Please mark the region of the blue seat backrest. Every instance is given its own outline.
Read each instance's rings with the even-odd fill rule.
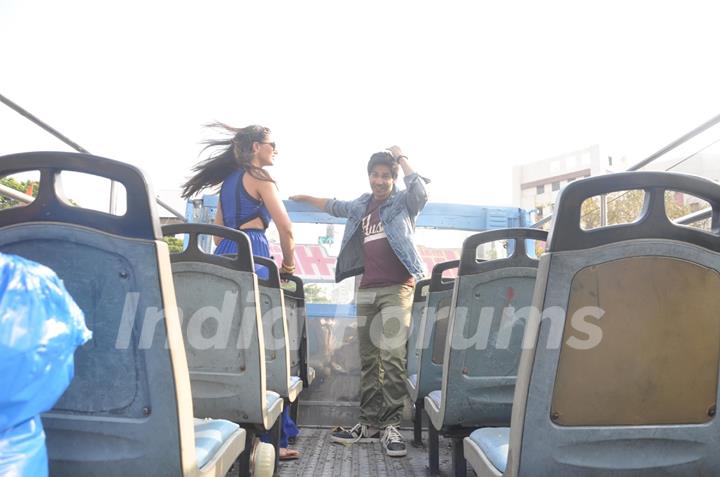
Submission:
[[[542,255],[533,305],[537,310],[527,325],[525,350],[521,359],[513,411],[508,469],[514,475],[675,476],[698,475],[720,475],[720,455],[716,452],[720,433],[715,415],[720,353],[720,300],[717,291],[720,286],[720,238],[718,232],[720,209],[720,185],[697,177],[670,173],[636,172],[592,178],[571,183],[561,193],[549,240],[549,253]],[[588,230],[580,229],[581,206],[588,198],[616,191],[643,189],[646,197],[640,217],[633,223]],[[713,209],[711,231],[672,224],[666,213],[665,199],[669,192],[681,192],[706,200]]]
[[[0,211],[0,250],[42,263],[56,272],[82,310],[94,337],[75,353],[75,376],[66,392],[51,411],[42,416],[47,439],[50,473],[54,476],[115,476],[142,475],[175,476],[182,472],[181,451],[184,443],[192,447],[192,435],[183,430],[182,422],[192,422],[192,409],[178,401],[178,395],[190,393],[187,380],[184,352],[170,336],[165,320],[177,319],[173,303],[165,303],[159,272],[162,244],[151,193],[142,174],[134,167],[111,160],[83,154],[42,152],[0,156],[0,175],[38,169],[41,175],[38,196],[30,205]],[[83,172],[122,182],[127,191],[127,213],[121,217],[76,207],[62,199],[59,171],[64,170]]]
[[[509,425],[514,389],[524,330],[531,304],[538,262],[529,256],[526,249],[527,242],[547,240],[547,232],[535,229],[505,229],[479,233],[467,238],[463,245],[457,280],[452,301],[452,307],[446,343],[442,385],[442,403],[441,410],[443,426],[458,426],[469,427]],[[484,261],[476,260],[477,249],[484,244],[502,240],[512,242],[513,253],[507,258]]]
[[[308,365],[307,361],[308,343],[307,332],[304,287],[304,283],[300,277],[293,275],[283,275],[282,278],[286,283],[283,287],[284,300],[286,316],[288,327],[288,338],[290,357],[290,369],[291,375],[300,377],[303,381],[304,388],[309,386]]]
[[[417,352],[418,338],[427,301],[427,297],[429,292],[430,279],[424,279],[417,282],[415,287],[413,303],[411,314],[411,319],[410,328],[408,336],[407,355],[407,360],[406,375],[409,376],[417,373]]]
[[[441,388],[442,366],[444,355],[444,347],[454,283],[455,279],[446,279],[442,277],[444,272],[458,267],[459,259],[438,264],[433,268],[425,312],[423,316],[421,330],[417,340],[416,352],[418,369],[416,390],[418,394],[418,399],[423,399],[429,393]]]
[[[258,279],[259,287],[259,301],[264,333],[267,386],[270,390],[275,391],[283,397],[288,397],[290,389],[290,367],[289,334],[284,301],[284,294],[280,286],[280,279],[277,265],[269,258],[254,256],[255,262],[268,269],[268,279]]]
[[[187,247],[182,252],[170,254],[178,306],[182,321],[183,334],[192,388],[194,413],[199,418],[222,418],[238,423],[249,423],[264,427],[270,425],[265,414],[266,395],[263,330],[260,318],[257,281],[249,238],[240,231],[210,224],[179,224],[162,227],[165,235],[187,234]],[[238,253],[231,256],[216,256],[205,253],[197,246],[200,235],[218,236],[236,242]]]

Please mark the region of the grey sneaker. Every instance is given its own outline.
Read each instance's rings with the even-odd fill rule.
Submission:
[[[391,457],[401,457],[406,456],[407,452],[406,445],[404,439],[398,430],[393,426],[387,426],[381,438],[381,443],[386,454]]]
[[[351,428],[336,427],[331,434],[330,438],[332,442],[344,444],[352,444],[358,442],[377,442],[380,437],[380,430],[359,423]]]

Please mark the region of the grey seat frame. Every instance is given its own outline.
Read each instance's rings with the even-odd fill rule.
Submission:
[[[269,403],[266,382],[264,331],[260,311],[257,278],[255,274],[250,242],[243,232],[216,225],[204,224],[179,224],[162,227],[165,236],[187,234],[187,246],[182,252],[170,254],[179,308],[183,315],[183,332],[192,388],[195,414],[200,417],[221,418],[252,426],[261,431],[269,431],[282,411],[282,399]],[[232,257],[207,254],[198,247],[199,235],[210,235],[234,241],[237,245],[238,253]],[[215,325],[216,343],[208,340],[214,336],[203,336],[203,327],[192,326],[193,319],[205,317],[208,310],[217,310],[217,319],[205,320]]]
[[[522,316],[509,317],[504,314],[508,307],[513,307],[516,313],[526,311],[531,304],[537,269],[538,260],[530,257],[526,248],[527,241],[547,241],[547,232],[535,229],[514,228],[482,232],[468,237],[463,244],[457,280],[454,288],[445,345],[440,406],[429,395],[425,397],[425,408],[434,431],[451,438],[453,475],[465,475],[465,464],[462,439],[477,427],[496,426],[509,426],[518,363],[520,356],[525,320]],[[478,247],[490,242],[511,240],[514,244],[512,254],[507,258],[484,261],[476,259]],[[474,332],[476,337],[480,329],[487,329],[488,335],[482,342],[470,343],[466,331]],[[511,335],[501,349],[496,348],[501,329],[509,326]],[[491,323],[487,325],[479,323],[485,307],[492,307]],[[466,368],[468,364],[482,369],[485,373],[471,375]],[[435,460],[429,462],[430,470],[438,468],[439,462]],[[509,287],[514,293],[508,298],[504,292]],[[437,433],[431,432],[431,441],[437,441]],[[439,454],[433,451],[432,455],[435,459]],[[438,442],[430,442],[431,447]]]
[[[0,251],[19,255],[46,265],[56,272],[80,306],[94,335],[92,340],[75,353],[75,378],[54,408],[43,416],[51,476],[125,476],[132,475],[177,476],[224,476],[245,445],[245,431],[238,427],[227,437],[201,469],[197,466],[194,426],[189,378],[172,283],[167,245],[161,241],[152,195],[141,171],[129,165],[92,155],[60,152],[19,153],[0,157],[0,175],[40,170],[39,196],[30,204],[0,211]],[[72,206],[63,196],[60,171],[75,171],[103,177],[123,183],[127,191],[127,213],[121,217]],[[128,362],[128,369],[119,365]]]
[[[413,304],[411,314],[411,318],[410,329],[408,334],[406,375],[409,376],[417,373],[418,363],[416,349],[426,305],[431,279],[424,279],[417,282],[414,292]]]
[[[315,369],[308,364],[308,352],[309,346],[307,330],[304,288],[303,280],[298,276],[290,274],[281,274],[283,296],[285,307],[285,312],[288,328],[288,338],[290,357],[290,372],[292,376],[299,376],[302,382],[303,389],[307,389],[314,380],[316,373]],[[298,423],[300,399],[296,399],[291,405],[290,412],[293,422]]]
[[[531,476],[582,475],[631,477],[663,475],[675,476],[720,474],[720,456],[715,450],[720,444],[720,424],[714,417],[704,424],[585,426],[568,426],[555,424],[550,409],[560,355],[569,345],[561,340],[558,347],[546,345],[558,336],[552,320],[541,319],[540,311],[556,307],[567,309],[571,283],[578,272],[589,267],[635,257],[659,257],[675,259],[720,273],[720,238],[718,234],[720,211],[720,186],[698,177],[677,174],[650,172],[636,172],[597,177],[571,183],[561,192],[548,246],[549,252],[541,257],[533,304],[536,310],[526,328],[525,341],[527,348],[523,352],[519,369],[509,434],[507,464],[503,473],[493,465],[488,455],[470,438],[464,439],[465,455],[479,476]],[[581,205],[588,198],[614,191],[644,189],[646,199],[639,219],[632,223],[584,231],[579,226]],[[712,206],[712,232],[672,224],[665,213],[664,197],[666,191],[679,191],[704,199]],[[623,402],[608,402],[607,406],[624,406]],[[637,297],[640,304],[652,297]],[[567,327],[567,318],[563,316],[562,328]]]
[[[433,270],[432,274],[435,279],[431,282],[415,346],[415,351],[417,367],[417,378],[414,384],[408,375],[406,379],[406,384],[411,400],[415,402],[422,401],[427,393],[440,387],[442,372],[442,363],[433,362],[433,349],[436,339],[438,306],[444,301],[448,301],[447,308],[452,295],[454,280],[448,281],[441,278],[443,272],[449,269],[456,268],[459,263],[458,259],[436,265]]]
[[[288,284],[293,284],[294,288],[283,286],[283,291],[286,317],[288,324],[291,367],[291,374],[302,378],[304,388],[310,387],[315,377],[315,370],[308,363],[308,349],[307,318],[305,303],[304,285],[303,281],[299,276],[287,274],[281,274],[281,279]]]
[[[413,347],[408,346],[408,354],[413,353],[416,370],[415,381],[411,379],[412,375],[408,374],[405,378],[407,391],[414,406],[414,439],[418,440],[421,435],[422,421],[422,415],[424,408],[424,397],[430,392],[440,387],[442,375],[442,362],[434,361],[435,349],[440,341],[444,342],[444,336],[437,337],[438,312],[445,309],[449,312],[453,288],[455,280],[442,279],[443,272],[459,267],[459,259],[436,264],[432,271],[428,291]]]
[[[303,383],[299,376],[292,376],[290,364],[290,349],[288,323],[286,315],[284,299],[285,295],[280,285],[280,278],[278,268],[274,261],[265,257],[254,256],[254,262],[268,268],[268,279],[258,278],[259,288],[259,300],[265,339],[265,358],[267,373],[267,387],[276,392],[282,397],[292,403],[296,400],[303,388]]]
[[[410,329],[408,335],[406,358],[406,380],[409,380],[410,376],[417,375],[418,364],[417,353],[417,345],[424,314],[431,281],[430,279],[422,279],[416,283],[411,314]],[[413,416],[413,444],[417,446],[422,445],[422,424],[423,406],[415,405]],[[405,384],[408,389],[412,387],[412,383],[408,382]]]

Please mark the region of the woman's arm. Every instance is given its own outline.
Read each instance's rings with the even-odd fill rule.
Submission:
[[[221,207],[221,203],[219,197],[218,198],[218,203],[214,220],[214,224],[222,226],[224,226],[223,216]],[[218,246],[222,240],[222,237],[215,236],[214,235],[213,240],[216,246]]]
[[[295,268],[294,252],[295,248],[295,244],[291,221],[288,215],[285,207],[281,199],[276,185],[271,182],[258,180],[253,178],[253,182],[257,182],[257,191],[261,199],[267,208],[272,218],[275,223],[279,234],[281,247],[283,255],[281,273],[292,273]]]

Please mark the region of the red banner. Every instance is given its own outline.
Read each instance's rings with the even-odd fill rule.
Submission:
[[[295,274],[308,281],[315,281],[332,282],[335,278],[335,269],[336,257],[328,254],[324,246],[313,244],[306,244],[302,245],[296,245],[295,258],[296,270]],[[443,248],[430,248],[419,246],[418,249],[425,264],[428,276],[436,264],[460,258],[459,249]],[[276,243],[270,243],[270,252],[276,262],[280,267],[282,254],[280,245]],[[455,276],[455,272],[450,271],[445,275],[450,278]]]

